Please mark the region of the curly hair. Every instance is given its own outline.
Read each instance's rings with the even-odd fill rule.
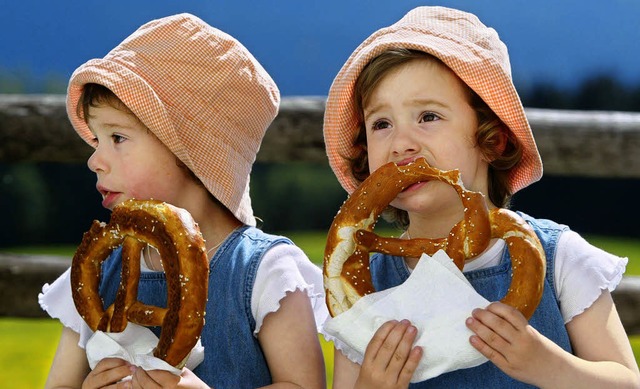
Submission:
[[[476,145],[489,163],[488,179],[489,183],[489,200],[498,207],[509,207],[512,194],[508,188],[509,174],[510,170],[519,163],[522,157],[522,146],[516,137],[479,96],[470,88],[463,83],[466,87],[469,105],[476,111],[478,126],[476,137]],[[414,60],[428,60],[446,67],[441,60],[425,52],[401,48],[386,51],[368,63],[362,71],[355,83],[353,100],[357,109],[359,120],[359,129],[352,146],[356,149],[356,156],[349,160],[353,176],[360,182],[364,181],[370,174],[368,160],[367,143],[363,109],[369,98],[384,76],[391,70]],[[409,226],[408,212],[390,206],[381,214],[385,220],[396,225],[403,230]]]

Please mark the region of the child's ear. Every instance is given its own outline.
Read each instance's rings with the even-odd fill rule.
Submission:
[[[506,147],[508,140],[508,135],[505,129],[501,127],[500,131],[497,133],[496,146],[495,151],[497,156],[499,156],[503,154],[506,148]]]
[[[483,149],[483,154],[484,160],[488,163],[492,163],[501,156],[504,152],[507,146],[508,140],[508,134],[504,128],[500,127],[499,129],[496,129],[490,137],[486,139],[485,146]]]

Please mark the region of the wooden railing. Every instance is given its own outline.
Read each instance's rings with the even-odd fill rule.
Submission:
[[[593,177],[640,178],[640,113],[589,111],[565,111],[527,108],[526,112],[534,132],[547,175]],[[92,150],[73,131],[66,116],[64,95],[0,95],[0,163],[36,162],[54,162],[85,163]],[[265,162],[304,161],[327,164],[322,134],[322,123],[325,99],[321,97],[290,97],[283,99],[279,114],[267,133],[258,156],[258,161]],[[68,259],[43,256],[0,255],[0,315],[27,316],[42,316],[35,297],[43,283],[53,281],[68,265]],[[628,333],[640,333],[640,278],[626,276],[613,294],[619,312]]]
[[[617,177],[640,178],[640,113],[595,111],[566,111],[530,108],[526,109],[544,164],[545,174],[592,177]],[[85,162],[92,150],[73,131],[66,116],[64,95],[0,95],[0,162],[44,161],[53,162]],[[262,162],[278,162],[301,161],[327,163],[322,134],[322,122],[325,101],[323,97],[285,97],[282,102],[280,112],[268,131],[257,159]]]

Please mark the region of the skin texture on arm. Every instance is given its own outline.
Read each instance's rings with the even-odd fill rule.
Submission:
[[[318,337],[314,316],[308,296],[304,291],[297,290],[289,293],[280,302],[280,309],[265,316],[261,329],[258,334],[258,339],[265,355],[273,380],[272,388],[326,388],[326,382],[324,360]]]
[[[422,348],[412,346],[417,336],[417,329],[406,320],[400,321],[390,321],[385,323],[377,330],[365,351],[362,367],[352,362],[336,349],[334,363],[334,376],[333,387],[337,389],[352,388],[407,388],[411,378],[417,367],[422,355]]]
[[[534,329],[518,311],[504,304],[492,303],[485,309],[475,309],[466,324],[475,334],[470,340],[473,346],[504,372],[514,378],[540,387],[567,388],[573,387],[606,388],[616,387],[625,388],[640,388],[640,375],[632,351],[609,292],[605,290],[592,306],[574,318],[566,325],[575,355],[569,354]]]
[[[94,370],[90,370],[87,359],[85,350],[78,346],[79,334],[64,326],[57,349],[45,386],[46,389],[77,388],[87,389],[96,388],[123,388],[132,387],[130,382],[118,382],[131,374],[135,369],[125,361],[117,358],[108,358],[101,361],[97,364]]]
[[[78,346],[79,334],[64,326],[61,335],[45,386],[46,389],[61,388],[80,388],[84,379],[90,371],[84,350]]]
[[[334,349],[334,363],[333,388],[339,389],[346,388],[354,388],[361,366],[351,361],[335,347]]]

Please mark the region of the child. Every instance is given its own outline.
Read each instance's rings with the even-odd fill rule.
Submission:
[[[64,327],[46,387],[101,387],[114,384],[131,375],[131,380],[119,384],[130,387],[173,386],[187,387],[250,388],[287,383],[294,387],[316,388],[325,387],[325,372],[314,313],[322,320],[324,309],[321,272],[289,239],[265,234],[256,228],[249,193],[249,175],[263,136],[278,110],[280,97],[278,89],[269,75],[251,54],[238,41],[189,14],[180,14],[152,21],[141,27],[103,58],[90,60],[75,71],[69,83],[67,109],[74,128],[95,150],[87,164],[97,176],[97,188],[103,198],[102,205],[109,209],[130,198],[162,200],[189,211],[203,233],[210,262],[209,290],[205,326],[201,336],[205,360],[192,371],[185,368],[180,376],[161,370],[146,371],[117,358],[102,359],[91,372],[84,349],[91,332],[78,315],[71,298],[68,272],[50,286],[44,286],[40,302],[50,315],[61,320]],[[144,264],[137,299],[152,305],[166,305],[166,283],[159,254],[148,247],[143,251]],[[105,262],[100,290],[106,304],[113,300],[119,280],[121,259],[120,250],[115,250]]]
[[[390,27],[375,32],[356,49],[336,77],[329,92],[324,123],[325,141],[330,164],[342,186],[350,193],[373,171],[390,160],[403,165],[423,156],[431,166],[444,170],[459,169],[466,189],[484,193],[490,208],[507,207],[512,194],[541,178],[542,166],[533,136],[511,78],[507,50],[494,30],[483,25],[474,15],[441,7],[418,7]],[[536,231],[547,254],[547,273],[543,299],[529,323],[517,310],[498,302],[470,313],[465,325],[474,333],[470,338],[471,345],[491,361],[472,368],[456,370],[410,386],[415,387],[521,387],[531,385],[542,387],[639,387],[640,377],[628,340],[609,293],[620,281],[627,261],[593,247],[565,226],[521,214]],[[418,330],[401,317],[382,325],[368,345],[361,367],[337,351],[335,359],[334,388],[407,387],[425,349],[413,346]],[[434,181],[415,184],[398,195],[385,216],[405,228],[404,238],[443,238],[463,216],[463,207],[455,190],[446,184]],[[463,272],[479,294],[493,302],[505,295],[510,282],[510,259],[503,240],[495,240],[484,253],[466,261]],[[403,284],[419,259],[374,254],[371,259],[371,274],[377,291]]]

